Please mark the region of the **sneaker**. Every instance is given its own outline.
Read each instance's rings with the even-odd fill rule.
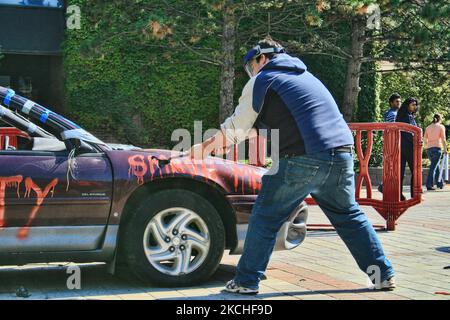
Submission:
[[[231,293],[235,293],[249,295],[254,295],[258,294],[258,289],[253,289],[244,287],[237,284],[234,280],[230,280],[222,291]]]
[[[427,191],[434,191],[437,190],[433,187],[427,187]]]
[[[377,285],[375,284],[373,287],[374,290],[378,290],[389,291],[394,290],[396,287],[395,278],[393,277],[390,278]]]

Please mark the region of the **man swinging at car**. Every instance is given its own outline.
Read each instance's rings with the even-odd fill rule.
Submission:
[[[302,61],[287,54],[281,45],[271,39],[265,39],[247,53],[244,59],[245,69],[250,76],[234,113],[221,126],[221,131],[201,144],[195,145],[190,149],[190,157],[200,160],[208,156],[210,150],[221,150],[245,140],[252,128],[263,126],[279,130],[280,149],[280,159],[277,173],[263,175],[262,186],[252,211],[243,252],[237,267],[235,278],[226,284],[224,291],[243,294],[257,294],[259,282],[267,267],[276,239],[277,233],[294,209],[310,194],[326,215],[352,254],[361,270],[369,275],[375,266],[379,268],[381,277],[375,284],[376,289],[389,290],[395,288],[394,271],[390,262],[385,255],[380,241],[371,224],[355,200],[353,157],[352,147],[354,143],[352,134],[331,94],[321,82],[309,72]]]

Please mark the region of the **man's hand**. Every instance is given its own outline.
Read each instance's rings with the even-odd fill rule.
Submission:
[[[231,147],[227,147],[223,148],[219,148],[214,150],[212,155],[217,156],[223,156],[229,153],[231,149],[229,148]]]
[[[200,144],[197,144],[191,147],[188,153],[191,159],[199,160],[203,160],[209,156],[213,152],[217,155],[228,153],[229,148],[232,144],[226,139],[222,132],[223,131],[218,131],[215,135],[207,140]]]
[[[209,155],[205,153],[205,152],[203,144],[195,144],[189,149],[187,153],[192,160],[203,160]]]

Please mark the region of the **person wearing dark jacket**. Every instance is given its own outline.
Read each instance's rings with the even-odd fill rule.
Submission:
[[[244,58],[244,66],[250,78],[243,90],[239,103],[234,112],[221,126],[221,130],[213,137],[200,144],[193,146],[190,151],[191,157],[200,160],[208,154],[205,149],[220,150],[245,140],[252,129],[264,127],[274,130],[279,130],[279,146],[280,160],[262,178],[262,187],[258,194],[250,219],[242,256],[237,267],[236,276],[226,284],[224,291],[245,294],[254,294],[258,292],[259,282],[265,272],[276,241],[276,235],[291,214],[310,193],[327,216],[350,251],[362,271],[371,276],[375,268],[379,277],[374,281],[376,289],[391,289],[395,288],[394,271],[390,262],[385,255],[380,241],[371,224],[355,199],[355,186],[352,147],[354,143],[352,133],[331,94],[321,81],[308,71],[306,65],[299,59],[288,55],[279,44],[270,39],[266,39],[250,50]]]
[[[411,172],[411,197],[414,197],[413,190],[413,181],[414,183],[413,174],[414,165],[413,148],[413,137],[412,133],[402,132],[401,135],[401,184],[402,188],[401,199],[403,202],[406,198],[403,194],[403,182],[407,163],[409,167]],[[397,114],[396,122],[403,122],[411,125],[418,126],[416,122],[415,117],[419,107],[419,103],[418,100],[412,97],[408,97],[402,104]]]
[[[384,122],[395,122],[396,117],[399,109],[401,105],[401,97],[399,94],[395,93],[390,96],[389,101],[389,109],[384,115]]]

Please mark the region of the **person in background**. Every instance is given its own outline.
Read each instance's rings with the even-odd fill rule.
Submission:
[[[402,132],[401,135],[401,191],[402,189],[401,197],[401,201],[407,200],[403,194],[403,182],[407,163],[412,174],[414,165],[413,148],[413,137],[412,133]],[[408,97],[402,104],[397,114],[396,118],[396,122],[403,122],[411,125],[418,126],[416,122],[415,117],[419,107],[419,103],[418,100],[412,97]],[[413,190],[413,173],[411,176],[411,197],[414,197]]]
[[[395,122],[396,117],[399,109],[401,105],[401,97],[398,93],[394,93],[390,96],[389,101],[389,110],[385,112],[384,117],[384,122]],[[378,191],[382,193],[383,191],[383,186],[381,183],[378,187]]]
[[[390,109],[384,114],[384,122],[395,122],[396,117],[399,109],[401,105],[401,97],[399,94],[395,93],[390,96],[389,101],[389,105]]]
[[[431,162],[430,166],[430,170],[427,177],[426,184],[427,190],[436,190],[434,187],[435,181],[438,188],[443,189],[443,181],[438,181],[440,173],[439,162],[441,158],[442,154],[447,152],[446,135],[445,128],[442,124],[442,116],[439,114],[435,114],[433,118],[433,122],[426,128],[424,136],[424,141],[427,148],[427,155]]]

